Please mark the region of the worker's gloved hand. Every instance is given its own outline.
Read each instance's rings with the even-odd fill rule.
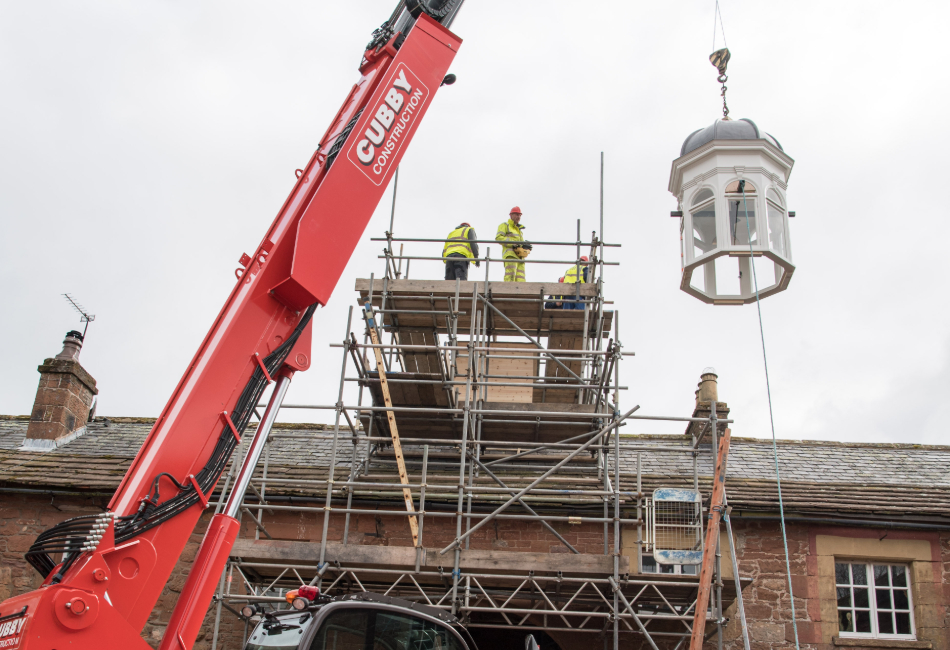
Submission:
[[[480,260],[476,259],[474,263],[474,265],[476,268],[480,268]]]
[[[531,243],[527,242],[523,242],[521,245],[522,248],[529,250],[533,250],[533,246]]]

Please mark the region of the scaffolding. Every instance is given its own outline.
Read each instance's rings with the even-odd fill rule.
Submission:
[[[485,251],[483,279],[468,281],[409,279],[409,261],[443,258],[403,254],[407,243],[436,247],[446,240],[398,239],[387,231],[384,275],[356,281],[363,336],[357,335],[351,306],[342,342],[330,345],[343,353],[336,404],[272,404],[267,408],[333,411],[333,425],[320,433],[271,433],[241,511],[254,525],[254,538],[238,538],[216,596],[213,648],[217,646],[223,608],[235,613],[246,602],[286,608],[285,592],[304,584],[318,585],[324,595],[371,591],[444,608],[469,627],[596,634],[614,649],[627,634],[656,649],[658,642],[678,650],[690,643],[699,582],[694,563],[668,573],[648,573],[643,562],[654,550],[654,536],[680,540],[670,553],[702,554],[704,509],[686,499],[677,511],[682,520],[654,520],[653,491],[647,491],[641,469],[642,454],[683,455],[692,463],[692,486],[667,486],[699,490],[698,458],[715,454],[729,420],[715,405],[694,417],[648,416],[621,406],[620,364],[627,356],[619,338],[619,315],[604,296],[605,250],[618,247],[593,236],[582,245],[579,226],[575,242],[532,242],[536,249],[573,250],[574,259],[523,260],[527,264],[579,264],[582,251],[589,255],[589,281],[583,284],[490,282],[489,270],[501,262]],[[724,612],[745,584],[723,582],[717,545],[705,634],[723,636]],[[323,449],[322,461],[290,476],[277,470],[270,453],[292,437]],[[289,512],[313,518],[323,530],[313,541],[273,541],[265,516]],[[683,422],[687,428],[681,444],[662,445],[620,432],[632,420]],[[353,523],[358,516],[373,519],[378,534],[382,521],[395,521],[387,545],[354,541]],[[506,548],[498,525],[529,531],[538,538],[526,547]],[[343,404],[346,385],[358,385],[356,404]],[[406,519],[417,521],[417,542],[407,535]],[[233,481],[233,468],[224,481],[219,510]],[[658,532],[663,525],[686,527],[675,535]],[[398,423],[398,455],[391,422]]]

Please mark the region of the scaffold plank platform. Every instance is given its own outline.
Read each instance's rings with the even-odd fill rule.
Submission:
[[[551,302],[550,297],[566,295],[593,303],[597,296],[597,287],[593,284],[568,285],[548,282],[490,282],[467,281],[459,283],[460,312],[457,325],[459,333],[467,333],[471,324],[471,304],[473,294],[489,297],[490,302],[519,327],[528,332],[541,335],[551,332],[583,332],[586,312],[582,309],[546,309],[544,303]],[[386,329],[427,328],[443,334],[448,332],[447,312],[451,311],[456,292],[456,282],[441,280],[357,279],[355,288],[359,295],[359,306],[364,305],[369,299],[371,288],[374,308],[383,310],[383,292],[387,297],[381,320]],[[498,334],[515,334],[518,330],[502,318],[490,313],[489,329]],[[601,331],[609,334],[613,321],[613,311],[604,310]],[[587,317],[589,335],[596,335],[598,315],[591,312]]]
[[[460,553],[460,569],[466,572],[523,572],[527,566],[539,576],[544,573],[601,576],[613,572],[613,557],[608,555],[539,553],[466,549]],[[320,554],[320,543],[299,541],[237,539],[230,555],[246,561],[264,562],[277,560],[292,563],[318,563]],[[417,556],[413,547],[357,545],[353,544],[327,543],[326,560],[344,565],[361,567],[413,565]],[[422,549],[420,568],[437,568],[452,564],[453,556],[440,556],[437,549]],[[620,556],[620,573],[629,573],[629,557]]]
[[[479,439],[483,442],[502,441],[532,443],[548,443],[557,442],[599,428],[599,423],[610,418],[611,414],[603,407],[598,410],[595,405],[586,404],[484,402],[479,414],[482,419]],[[463,414],[446,411],[448,406],[443,403],[445,393],[430,389],[430,385],[421,385],[413,396],[431,390],[432,395],[438,397],[429,402],[399,402],[393,390],[393,406],[442,407],[441,411],[417,412],[397,412],[396,416],[400,433],[410,444],[412,438],[461,441]],[[371,417],[375,418],[374,428],[383,435],[389,435],[387,418],[384,412],[361,411],[360,420],[364,428],[368,430]],[[374,403],[383,404],[378,382],[369,385],[374,397]],[[412,384],[403,384],[400,394],[401,398],[415,390]],[[393,373],[394,378],[403,373]]]

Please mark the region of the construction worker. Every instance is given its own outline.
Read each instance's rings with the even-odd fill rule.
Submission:
[[[445,279],[466,281],[470,260],[475,259],[475,266],[479,268],[477,237],[473,228],[467,222],[462,222],[458,227],[448,234],[443,251],[443,257],[445,264]]]
[[[565,274],[564,279],[564,284],[583,284],[588,283],[589,267],[588,263],[590,259],[586,256],[580,256],[580,263],[569,268]],[[580,301],[573,301],[565,300],[563,304],[563,309],[577,309],[584,310],[584,303]],[[577,291],[574,291],[574,296],[577,297]]]
[[[524,264],[521,260],[528,256],[532,246],[524,242],[522,231],[525,227],[520,224],[522,213],[520,207],[516,206],[510,210],[509,219],[498,227],[495,239],[503,243],[503,256],[505,272],[504,281],[509,282],[525,282],[525,273]]]
[[[545,309],[563,309],[563,296],[557,295],[559,296],[551,295],[548,299],[544,306]],[[559,283],[563,283],[565,281],[564,277],[560,277],[558,280]]]

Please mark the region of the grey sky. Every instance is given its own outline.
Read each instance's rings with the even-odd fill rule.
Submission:
[[[100,383],[100,414],[153,416],[159,413],[232,286],[238,257],[258,243],[358,74],[355,67],[371,31],[389,15],[395,0],[357,2],[41,2],[0,4],[0,197],[3,355],[0,414],[29,413],[42,359],[58,352],[63,333],[79,323],[59,294],[70,291],[96,314],[81,361]],[[711,308],[679,291],[678,223],[667,215],[676,203],[666,190],[671,163],[686,135],[720,115],[718,85],[709,62],[714,2],[594,3],[582,13],[577,2],[468,1],[453,28],[465,41],[452,69],[459,82],[440,91],[402,163],[395,229],[399,235],[441,237],[463,219],[488,238],[513,204],[522,206],[529,239],[571,239],[579,217],[585,238],[597,227],[598,156],[606,154],[606,239],[622,243],[620,268],[607,271],[607,292],[621,312],[621,340],[637,356],[623,362],[624,403],[651,414],[687,415],[701,368],[714,365],[720,373],[720,395],[733,409],[736,436],[770,435],[755,306]],[[782,437],[947,444],[940,415],[950,387],[946,277],[945,200],[948,89],[943,28],[950,20],[948,3],[820,2],[771,3],[723,0],[721,6],[732,59],[728,95],[733,117],[748,117],[776,136],[796,162],[788,191],[796,271],[789,290],[762,302],[778,433]],[[316,315],[316,342],[340,341],[355,278],[381,271],[375,237],[388,227],[389,192],[349,264],[329,306]],[[315,369],[296,378],[289,402],[334,403],[340,351],[318,345]],[[439,277],[442,265],[413,264],[412,277]],[[529,280],[555,280],[561,269],[529,267]],[[416,244],[414,255],[435,252]]]

